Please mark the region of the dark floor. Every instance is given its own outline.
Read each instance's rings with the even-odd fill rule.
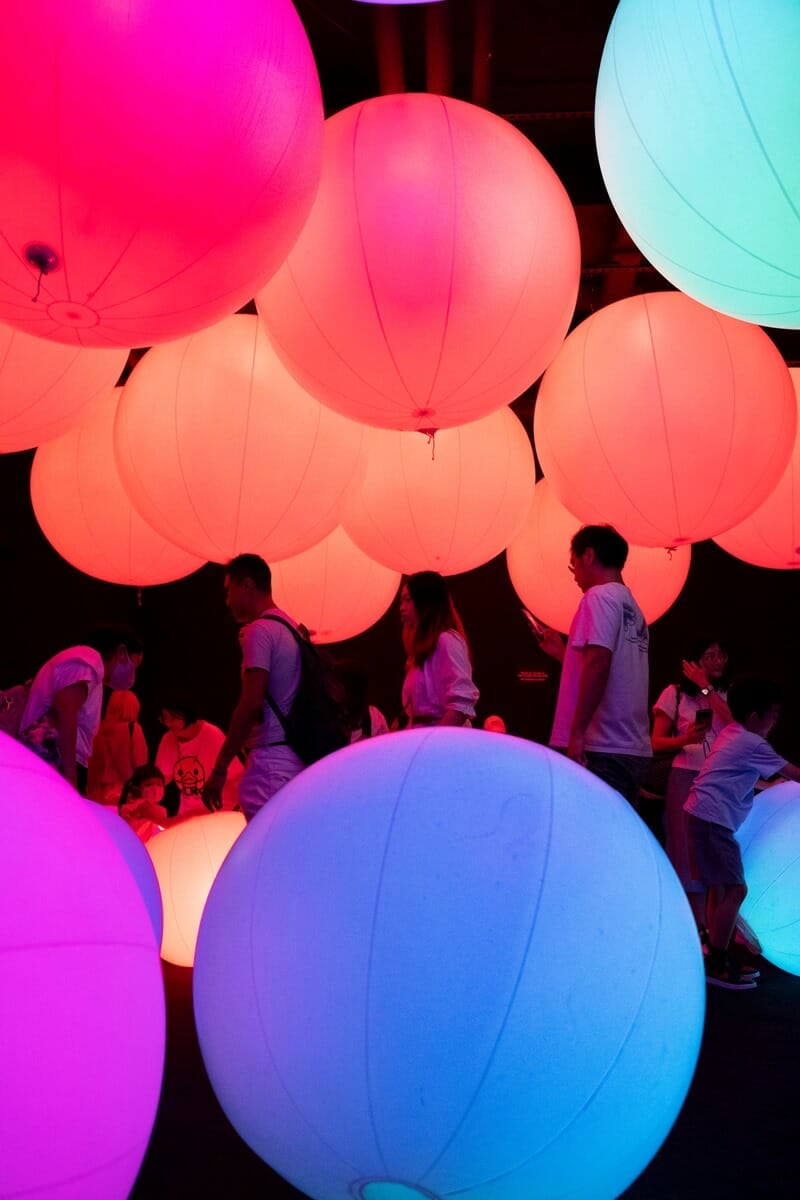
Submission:
[[[676,1125],[658,1155],[625,1195],[626,1200],[781,1200],[800,1196],[800,980],[761,963],[762,979],[757,990],[738,993],[709,988],[705,1036],[695,1080]],[[219,1108],[206,1077],[195,1036],[191,999],[191,970],[164,965],[168,1012],[167,1058],[161,1102],[150,1146],[131,1200],[189,1197],[193,1200],[291,1200],[299,1194],[257,1158],[239,1138]]]

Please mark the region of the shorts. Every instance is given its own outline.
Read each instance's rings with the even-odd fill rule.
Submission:
[[[239,780],[239,804],[248,823],[261,808],[287,783],[291,781],[304,767],[302,760],[287,746],[272,746],[261,748],[255,748],[248,753],[245,769]]]
[[[651,757],[590,751],[585,751],[585,765],[590,772],[598,777],[619,793],[635,807],[643,780],[651,761]]]
[[[733,831],[725,827],[687,813],[689,852],[693,878],[698,880],[707,887],[744,885],[745,881],[740,847]]]

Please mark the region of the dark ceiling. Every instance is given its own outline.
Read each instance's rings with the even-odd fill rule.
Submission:
[[[534,142],[560,176],[575,206],[581,235],[583,268],[575,319],[576,323],[598,308],[633,294],[671,287],[637,251],[612,209],[602,179],[594,146],[593,113],[595,82],[607,33],[617,0],[444,0],[431,4],[384,5],[348,0],[294,0],[305,26],[317,61],[327,114],[384,91],[435,91],[479,103],[512,122]],[[800,330],[769,330],[788,363],[800,365]]]

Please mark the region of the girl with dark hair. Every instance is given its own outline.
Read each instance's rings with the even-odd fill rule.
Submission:
[[[136,768],[124,787],[119,802],[118,811],[142,841],[146,842],[169,823],[166,811],[161,804],[164,795],[165,781],[162,772],[153,764],[148,763]]]
[[[400,603],[403,643],[407,656],[402,701],[409,725],[466,725],[472,722],[479,693],[473,682],[469,651],[462,623],[451,599],[444,578],[436,572],[426,571],[408,576],[401,587]]]
[[[715,637],[698,638],[687,659],[682,660],[683,682],[666,687],[655,702],[652,741],[654,753],[675,753],[666,787],[664,821],[667,854],[687,893],[698,927],[702,930],[705,924],[706,895],[704,886],[692,878],[688,844],[688,825],[683,806],[693,783],[719,733],[733,719],[727,704],[728,656],[723,643]]]

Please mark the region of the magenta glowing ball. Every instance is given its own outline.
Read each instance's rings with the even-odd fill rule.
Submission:
[[[541,383],[535,407],[534,438],[542,469],[561,502],[582,520],[612,523],[634,545],[672,547],[709,538],[741,522],[769,495],[789,461],[797,426],[797,405],[789,371],[772,341],[760,327],[719,314],[676,291],[638,295],[604,307],[572,331]]]
[[[3,835],[0,841],[0,1120],[3,1147],[0,1156],[0,1195],[41,1200],[124,1200],[129,1195],[147,1147],[159,1099],[165,1049],[165,1003],[158,948],[145,903],[122,855],[82,798],[59,775],[15,741],[0,734],[0,792],[3,797]]]
[[[89,349],[52,342],[48,343],[8,326],[0,325],[0,454],[27,449],[59,436],[81,423],[101,397],[115,385],[125,366],[128,351],[117,349]]]
[[[191,0],[83,0],[76,6],[57,0],[30,0],[4,7],[0,67],[0,319],[40,337],[81,345],[128,347],[172,339],[212,323],[242,306],[281,263],[307,216],[319,178],[323,124],[319,82],[307,38],[290,0],[206,0],[200,7]]]
[[[184,577],[204,565],[204,560],[165,539],[138,514],[121,482],[115,458],[113,436],[115,415],[123,389],[112,388],[79,427],[38,448],[31,468],[30,491],[34,514],[43,533],[55,550],[72,565],[86,574],[112,583],[139,587],[160,584]]]
[[[122,855],[137,885],[147,908],[157,945],[161,944],[163,932],[163,910],[160,888],[153,864],[144,844],[128,823],[119,813],[116,806],[87,801],[90,811],[101,823]]]
[[[255,299],[277,348],[292,372],[320,399],[346,415],[376,426],[409,430],[449,427],[472,421],[514,400],[542,373],[563,340],[575,307],[581,252],[575,214],[565,190],[546,160],[516,128],[481,107],[433,94],[405,94],[369,99],[327,120],[322,179],[312,212],[286,262]]]

